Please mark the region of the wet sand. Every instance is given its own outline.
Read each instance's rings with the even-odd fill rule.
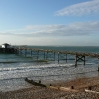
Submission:
[[[4,92],[0,92],[0,99],[99,99],[99,92],[98,94],[99,88],[99,77],[95,77],[91,78],[84,78],[76,79],[71,81],[57,82],[51,85],[55,87],[56,88],[52,88],[48,87],[46,88],[38,86],[34,86],[34,85],[30,88],[26,88],[14,91]],[[62,87],[67,88],[69,88],[69,90],[61,90]],[[89,92],[85,92],[85,89],[89,90]],[[71,87],[71,86],[73,86],[72,90]],[[74,90],[76,91],[73,91]]]

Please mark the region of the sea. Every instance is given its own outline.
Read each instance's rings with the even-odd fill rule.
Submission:
[[[99,59],[90,57],[86,57],[86,64],[84,67],[83,62],[79,62],[77,66],[75,68],[75,56],[73,55],[67,55],[67,61],[66,63],[65,56],[66,55],[60,55],[60,60],[58,64],[58,56],[59,55],[55,54],[55,60],[52,58],[54,57],[53,54],[49,53],[46,60],[44,59],[44,55],[41,51],[41,53],[39,53],[39,59],[37,59],[36,52],[35,52],[31,55],[30,56],[30,52],[28,51],[26,56],[17,54],[6,54],[0,53],[0,91],[4,92],[9,91],[32,87],[32,85],[28,83],[24,80],[26,77],[33,80],[38,82],[40,79],[42,83],[47,84],[51,84],[56,83],[62,81],[69,81],[78,78],[95,77],[99,76],[98,75],[98,69]],[[98,55],[99,51],[99,46],[27,46],[27,48],[43,49],[50,50],[67,51],[80,52],[97,53]]]

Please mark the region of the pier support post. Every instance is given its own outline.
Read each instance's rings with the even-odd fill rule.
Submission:
[[[84,62],[84,66],[85,64],[85,56],[81,56],[76,54],[75,59],[75,66],[77,66],[77,62],[82,61]]]
[[[59,58],[60,53],[58,51],[58,62],[59,64],[59,60],[60,56]]]
[[[20,56],[20,50],[19,48],[18,53]]]
[[[55,60],[55,51],[54,53],[54,62]]]
[[[48,58],[48,50],[46,53],[46,61]]]
[[[18,54],[20,55],[20,54],[20,48],[18,52],[19,52]]]
[[[20,49],[20,55],[22,55],[22,49]]]
[[[67,62],[67,53],[66,55],[66,64]]]
[[[32,55],[32,49],[31,51],[31,57]]]
[[[37,52],[37,61],[39,57],[39,49]]]
[[[44,60],[45,58],[45,50],[44,52]]]
[[[32,50],[32,58],[34,59],[35,54],[35,50]]]
[[[85,66],[85,56],[83,56],[84,60],[83,58],[84,64]]]
[[[25,57],[27,54],[27,49],[25,49]]]

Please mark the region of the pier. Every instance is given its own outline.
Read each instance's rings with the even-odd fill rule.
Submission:
[[[96,58],[99,59],[99,54],[95,53],[88,53],[80,52],[66,51],[51,50],[39,49],[32,48],[22,47],[16,47],[14,48],[0,48],[0,53],[4,53],[15,54],[21,55],[28,56],[35,58],[38,60],[40,59],[40,55],[41,55],[43,60],[48,60],[50,57],[50,59],[55,61],[56,60],[57,60],[59,64],[60,60],[65,60],[63,61],[68,62],[69,58],[68,60],[68,55],[70,55],[74,56],[74,60],[73,58],[75,66],[79,65],[78,64],[78,62],[83,62],[83,65],[87,64],[86,63],[86,57]]]
[[[65,51],[51,50],[40,49],[28,48],[14,48],[15,51],[13,52],[17,54],[26,56],[29,55],[32,57],[36,57],[37,60],[39,60],[41,54],[42,56],[42,58],[46,60],[50,58],[52,58],[54,61],[57,60],[59,64],[60,60],[64,60],[64,61],[68,62],[69,58],[68,60],[68,55],[72,55],[76,58],[74,58],[75,66],[79,65],[78,64],[78,62],[83,62],[84,66],[86,63],[86,57],[96,58],[99,59],[99,54],[95,53],[87,53],[79,52]]]

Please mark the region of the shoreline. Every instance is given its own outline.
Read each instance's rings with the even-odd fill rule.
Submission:
[[[0,99],[62,99],[60,98],[65,99],[65,98],[67,99],[71,99],[75,97],[78,99],[85,99],[89,97],[89,99],[99,99],[96,97],[99,97],[99,93],[95,93],[98,92],[99,90],[99,75],[98,77],[84,78],[79,78],[69,81],[63,81],[52,84],[52,86],[56,87],[59,86],[63,87],[68,88],[72,86],[73,86],[76,91],[77,89],[77,92],[74,92],[70,90],[64,91],[63,91],[59,89],[48,88],[44,88],[39,86],[34,86],[33,84],[33,86],[29,88],[25,88],[18,90],[11,91],[5,92],[0,92]],[[92,92],[85,92],[85,89],[88,89],[91,85],[91,90],[93,91],[97,91],[94,93]]]

